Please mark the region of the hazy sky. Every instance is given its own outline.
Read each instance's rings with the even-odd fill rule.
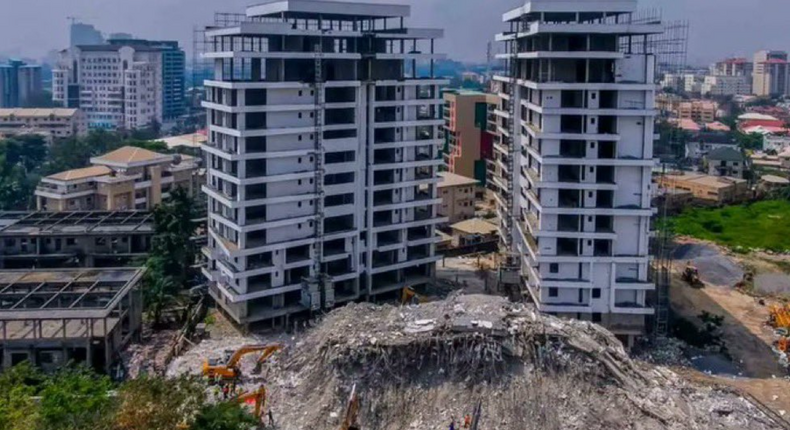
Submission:
[[[140,38],[180,40],[187,52],[191,51],[192,28],[196,25],[211,23],[214,11],[239,12],[256,0],[0,0],[3,6],[0,15],[0,53],[36,58],[44,56],[48,51],[68,47],[68,17],[73,16],[84,22],[93,24],[103,32],[129,32]],[[790,50],[790,0],[640,0],[640,8],[662,8],[666,20],[688,19],[691,25],[689,60],[691,64],[703,64],[731,55],[751,55],[758,49]],[[465,61],[484,60],[487,43],[495,33],[502,30],[501,17],[503,12],[525,2],[521,0],[390,0],[385,2],[407,3],[413,6],[411,24],[415,26],[445,28],[445,40],[438,46],[454,59]]]

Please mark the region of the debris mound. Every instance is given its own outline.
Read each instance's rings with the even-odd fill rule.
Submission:
[[[369,430],[446,429],[454,418],[457,425],[481,403],[480,428],[494,430],[567,429],[780,429],[778,425],[747,400],[731,392],[692,386],[669,370],[630,360],[617,338],[604,329],[587,322],[567,321],[539,314],[535,309],[497,297],[477,295],[464,296],[452,295],[445,300],[412,307],[377,306],[372,304],[352,304],[329,314],[270,365],[264,378],[271,394],[270,405],[279,429],[337,429],[354,385],[361,398],[359,425]]]

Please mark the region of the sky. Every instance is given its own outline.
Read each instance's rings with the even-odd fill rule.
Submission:
[[[211,23],[214,11],[239,12],[257,0],[0,0],[3,4],[0,20],[0,54],[30,58],[41,58],[51,51],[66,48],[68,44],[68,17],[74,17],[80,21],[93,24],[104,33],[126,32],[141,38],[179,40],[187,53],[191,51],[192,30],[194,26]],[[759,49],[790,50],[790,0],[640,0],[640,8],[661,8],[665,20],[689,20],[690,26],[688,63],[695,65],[704,65],[728,56],[751,56]],[[437,47],[453,59],[461,61],[484,61],[487,43],[504,28],[501,22],[502,13],[521,4],[525,0],[366,0],[373,2],[412,4],[411,26],[445,28],[445,38]]]

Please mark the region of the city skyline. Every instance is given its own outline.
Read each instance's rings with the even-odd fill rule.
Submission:
[[[210,0],[112,0],[100,2],[93,0],[73,0],[67,3],[56,0],[35,0],[27,2],[15,2],[6,6],[6,12],[0,16],[0,55],[36,59],[45,58],[52,50],[61,50],[68,46],[68,17],[94,25],[104,33],[126,32],[142,38],[178,40],[190,57],[193,27],[211,23],[214,12],[239,10],[250,3],[264,3],[264,1],[228,0],[220,4]],[[790,34],[783,30],[782,13],[754,14],[754,9],[779,11],[783,8],[790,10],[790,6],[784,0],[759,0],[749,3],[732,0],[698,0],[694,2],[679,0],[646,0],[640,3],[642,9],[661,8],[665,20],[688,20],[690,25],[688,65],[706,65],[721,58],[732,56],[744,56],[749,58],[760,49],[790,50]],[[432,26],[446,29],[446,36],[438,47],[452,59],[465,62],[481,62],[485,61],[486,43],[492,39],[491,35],[501,30],[501,16],[504,11],[522,4],[524,0],[494,0],[484,6],[482,0],[368,0],[372,3],[398,3],[412,5],[412,21],[420,27]],[[732,24],[737,17],[739,32],[732,31]],[[44,27],[52,30],[41,31]]]

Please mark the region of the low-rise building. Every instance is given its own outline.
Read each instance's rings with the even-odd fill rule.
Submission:
[[[744,154],[734,147],[720,147],[711,151],[704,156],[708,174],[714,176],[739,178],[743,178],[746,164]]]
[[[457,248],[475,246],[490,243],[494,243],[498,242],[498,229],[496,225],[482,219],[474,218],[456,223],[451,226],[452,246]]]
[[[696,100],[694,101],[682,102],[678,104],[676,116],[681,119],[689,119],[698,123],[710,123],[715,121],[717,113],[718,107],[717,103],[710,101]]]
[[[747,181],[743,179],[713,176],[688,172],[681,172],[683,173],[663,175],[658,177],[657,181],[659,188],[666,190],[675,190],[691,192],[697,202],[717,205],[737,203],[744,201],[749,195],[749,189]]]
[[[65,138],[86,136],[87,132],[87,125],[83,112],[78,109],[54,108],[15,108],[11,109],[0,109],[0,136],[10,136],[24,134],[41,134],[50,138]]]
[[[449,218],[448,224],[452,224],[475,217],[475,189],[479,182],[474,179],[448,172],[439,172],[441,180],[437,186],[439,195],[442,199],[442,203],[438,210],[439,216]]]
[[[775,175],[769,175],[763,175],[760,179],[758,186],[758,190],[762,193],[768,193],[790,186],[790,180],[784,177]]]
[[[100,267],[122,267],[138,264],[147,256],[154,232],[153,218],[151,212],[123,211],[112,212],[93,211],[89,212],[0,212],[0,269]]]
[[[5,369],[25,361],[49,371],[70,363],[83,363],[95,369],[109,374],[118,369],[120,351],[133,340],[138,339],[141,330],[143,305],[140,286],[143,270],[135,268],[99,269],[88,269],[34,270],[0,270],[0,365]]]
[[[778,153],[776,154],[786,151],[790,146],[790,136],[775,135],[769,134],[765,134],[763,140],[763,151],[770,151]]]
[[[180,187],[186,188],[191,194],[197,190],[197,177],[198,167],[195,158],[187,155],[161,154],[141,148],[126,146],[101,156],[91,159],[92,166],[58,173],[43,178],[35,191],[38,209],[44,211],[79,211],[102,210],[112,211],[125,210],[150,210],[168,196],[171,190]]]
[[[737,144],[730,134],[718,132],[699,132],[692,135],[686,144],[686,158],[697,161],[701,160],[707,154],[720,148],[738,149]]]

